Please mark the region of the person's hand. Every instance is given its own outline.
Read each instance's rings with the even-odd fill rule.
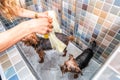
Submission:
[[[28,28],[31,32],[32,33],[36,32],[35,33],[43,34],[47,34],[52,31],[52,19],[50,18],[36,18],[38,19],[33,19],[23,22],[22,25]]]
[[[37,13],[34,15],[38,18],[46,18],[44,17],[48,18],[48,12],[46,10],[45,12]]]
[[[28,35],[22,39],[22,43],[23,41],[25,45],[26,43],[27,47],[29,45],[36,45],[38,43],[38,39],[35,33],[43,34],[47,34],[52,31],[52,19],[51,18],[47,16],[47,12],[42,13],[36,14],[35,15],[34,19],[32,19],[28,21],[23,22],[23,26],[26,26],[28,30],[29,31],[31,31],[28,33],[33,33]]]

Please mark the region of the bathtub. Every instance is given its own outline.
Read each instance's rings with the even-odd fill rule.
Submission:
[[[60,70],[60,64],[61,66],[64,62],[64,61],[68,59],[69,54],[73,54],[74,56],[75,57],[76,57],[82,53],[82,50],[76,47],[75,44],[70,42],[67,48],[67,52],[68,50],[66,57],[62,57],[57,51],[53,50],[45,51],[46,53],[44,63],[39,63],[39,59],[38,55],[32,47],[28,47],[26,46],[21,42],[20,41],[17,45],[18,49],[19,49],[21,54],[31,71],[36,78],[38,80],[74,80],[73,78],[73,74],[72,73],[68,73],[62,74]],[[89,80],[93,77],[96,72],[100,67],[100,63],[99,65],[94,59],[92,59],[89,64],[88,67],[86,67],[83,71],[83,75],[81,75],[83,76],[79,75],[79,78],[75,79],[76,80]]]

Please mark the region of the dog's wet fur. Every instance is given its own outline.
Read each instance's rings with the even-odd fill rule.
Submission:
[[[43,51],[47,50],[51,50],[52,48],[51,44],[49,39],[46,39],[42,37],[36,36],[36,34],[32,33],[34,34],[29,35],[29,36],[24,38],[22,41],[25,45],[30,46],[31,46],[35,49],[38,54],[40,58],[40,61],[38,62],[43,63],[44,61],[45,52]],[[55,34],[57,38],[63,42],[64,44],[68,45],[69,41],[73,41],[74,39],[74,37],[72,36],[68,36],[62,33],[58,33],[56,32]],[[66,55],[67,52],[66,47],[63,52],[64,53],[63,56],[67,56]]]
[[[97,42],[93,41],[90,43],[90,47],[86,49],[79,55],[75,58],[74,59],[72,55],[71,57],[70,55],[69,60],[68,60],[63,63],[65,64],[60,67],[62,72],[63,73],[70,72],[74,73],[74,78],[78,78],[79,72],[82,76],[83,75],[82,70],[83,69],[88,66],[88,65],[94,54],[93,50],[96,48],[96,43]],[[69,63],[68,62],[72,64],[67,64],[65,63]]]
[[[63,74],[67,72],[71,72],[74,73],[74,78],[78,78],[79,73],[80,74],[83,75],[82,70],[83,69],[88,66],[88,65],[94,54],[93,49],[94,51],[96,47],[96,43],[97,42],[94,41],[90,42],[90,46],[86,49],[79,55],[75,58],[74,59],[73,55],[69,55],[69,59],[66,61],[64,63],[61,67],[60,65],[60,68]],[[38,54],[40,58],[40,61],[38,62],[42,63],[44,62],[45,50],[50,50],[52,49],[51,44],[49,39],[44,39],[46,38],[36,36],[36,34],[34,33],[28,36],[23,39],[22,40],[23,43],[28,46],[32,46],[36,51]],[[62,33],[55,33],[56,37],[60,40],[65,44],[68,45],[69,41],[73,41],[74,39],[74,37],[72,36],[68,36]],[[66,47],[63,52],[64,52],[63,56],[67,56],[66,55],[67,52]]]

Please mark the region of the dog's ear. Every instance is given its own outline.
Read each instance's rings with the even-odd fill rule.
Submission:
[[[72,59],[74,59],[72,54],[69,54],[69,60]]]
[[[75,39],[75,37],[73,36],[68,36],[68,40],[70,41],[74,41]]]
[[[73,55],[71,54],[69,54],[69,57],[73,57]]]

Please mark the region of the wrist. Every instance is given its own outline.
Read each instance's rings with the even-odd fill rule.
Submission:
[[[27,21],[20,23],[19,26],[20,27],[22,28],[20,29],[24,31],[26,35],[30,34],[34,32],[33,29],[33,27],[28,23],[27,22]]]

